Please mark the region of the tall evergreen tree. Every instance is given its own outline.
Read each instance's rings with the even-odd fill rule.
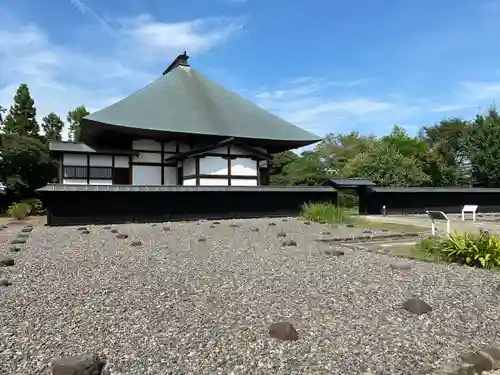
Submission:
[[[30,94],[28,86],[23,83],[18,88],[14,97],[14,103],[10,108],[9,112],[4,121],[4,132],[8,134],[15,134],[31,136],[36,136],[39,132],[39,126],[36,119],[36,109],[34,105],[34,101]]]
[[[45,138],[48,140],[61,140],[62,138],[61,132],[62,132],[64,125],[63,120],[55,113],[51,112],[46,116],[42,120],[42,128],[45,133]]]
[[[68,112],[67,120],[69,124],[69,139],[73,141],[80,141],[80,127],[82,119],[86,116],[90,114],[87,110],[83,104],[73,110]]]

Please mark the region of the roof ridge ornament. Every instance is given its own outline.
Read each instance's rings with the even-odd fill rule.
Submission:
[[[190,66],[188,62],[189,56],[187,55],[187,51],[185,50],[182,54],[178,55],[165,71],[164,70],[163,75],[165,75],[178,66],[185,66],[189,67]]]

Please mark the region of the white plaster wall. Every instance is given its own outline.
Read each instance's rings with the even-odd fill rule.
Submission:
[[[164,142],[164,151],[167,152],[176,152],[176,143],[178,142],[172,141],[168,142]]]
[[[63,154],[63,165],[74,166],[87,166],[87,155],[85,154],[74,154],[67,153]]]
[[[257,186],[257,179],[241,179],[231,178],[231,186]]]
[[[113,181],[111,180],[102,180],[93,179],[89,180],[89,185],[112,185],[113,183]]]
[[[110,155],[90,155],[89,160],[89,164],[90,166],[111,167],[113,163],[112,160],[112,156]]]
[[[177,185],[177,168],[175,167],[164,167],[164,185]]]
[[[194,179],[187,179],[183,180],[183,185],[186,186],[196,186],[196,179],[192,178]]]
[[[161,185],[161,166],[140,166],[134,165],[132,168],[132,185]]]
[[[231,175],[257,176],[257,161],[253,160],[249,158],[237,158],[232,160],[231,161]]]
[[[228,175],[228,168],[227,170],[228,163],[227,159],[223,159],[222,157],[208,156],[206,157],[200,158],[200,174],[221,175]]]
[[[129,157],[127,156],[115,156],[115,167],[118,168],[128,168],[129,166]]]
[[[140,152],[138,156],[133,156],[133,162],[154,163],[160,163],[162,162],[161,157],[161,153]]]
[[[191,149],[191,148],[188,144],[180,142],[179,145],[179,151],[182,152],[190,151]]]
[[[85,179],[63,179],[63,184],[70,184],[81,185],[85,185],[87,184],[87,180]]]
[[[192,159],[186,159],[183,163],[183,176],[185,176],[194,175],[196,171],[195,163],[195,159],[191,158]]]
[[[161,143],[153,140],[143,139],[139,140],[134,140],[133,143],[132,148],[135,150],[146,150],[157,151],[161,151]]]
[[[221,179],[215,178],[201,178],[200,181],[200,186],[228,186],[228,181],[227,179],[219,178]]]

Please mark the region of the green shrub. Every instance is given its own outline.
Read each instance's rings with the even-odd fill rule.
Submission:
[[[339,206],[344,208],[353,209],[353,208],[357,209],[359,205],[359,200],[358,196],[354,193],[344,192],[340,192],[339,195]]]
[[[430,237],[423,240],[414,247],[418,252],[430,258],[482,268],[491,268],[500,267],[500,237],[496,235],[484,232],[478,233],[454,233],[447,237]]]
[[[7,211],[9,215],[10,216],[18,220],[24,219],[25,218],[29,215],[31,208],[31,206],[25,203],[17,203],[17,202],[12,204],[8,207]]]
[[[449,261],[476,267],[489,268],[500,267],[500,236],[481,231],[480,233],[453,233],[447,238],[439,239],[437,248],[442,258]]]
[[[43,211],[44,208],[41,200],[36,198],[29,198],[21,201],[20,203],[29,205],[30,206],[30,210],[29,215],[40,215]]]
[[[315,221],[325,223],[334,223],[341,222],[345,221],[347,217],[343,208],[334,205],[329,203],[307,203],[302,206],[301,215],[305,218]]]

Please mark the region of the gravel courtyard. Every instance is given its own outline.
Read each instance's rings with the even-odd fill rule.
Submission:
[[[0,274],[12,280],[12,286],[0,287],[0,374],[49,374],[53,357],[94,352],[107,355],[107,370],[116,375],[165,374],[379,374],[430,374],[442,364],[455,361],[463,352],[488,346],[496,339],[500,324],[500,274],[456,266],[409,261],[413,267],[404,271],[390,268],[396,260],[388,256],[346,248],[343,257],[326,254],[330,244],[315,241],[325,230],[341,236],[363,233],[363,229],[342,227],[334,228],[291,218],[188,223],[112,225],[129,238],[119,238],[106,226],[89,226],[87,235],[76,227],[36,228],[18,253],[10,254],[7,235],[14,239],[19,229],[8,228],[1,233],[2,254],[12,256],[16,262],[14,267],[0,267]],[[279,341],[269,337],[268,325],[282,321],[292,322],[298,333],[298,341]],[[428,314],[414,315],[400,307],[410,297],[422,298],[434,308]],[[294,240],[297,246],[282,246],[286,239]]]

